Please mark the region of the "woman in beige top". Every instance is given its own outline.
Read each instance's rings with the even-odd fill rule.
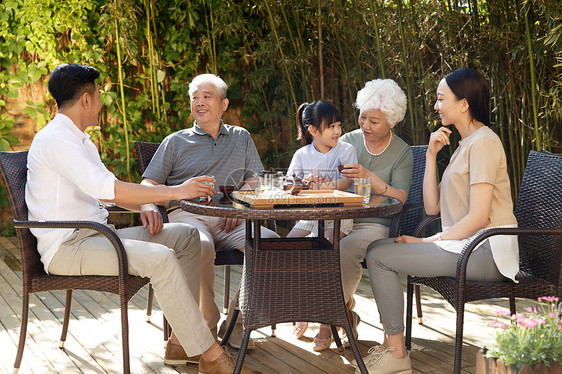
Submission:
[[[367,249],[367,262],[371,284],[385,333],[384,343],[372,351],[365,361],[370,373],[386,374],[395,373],[411,373],[410,359],[404,343],[404,298],[399,273],[425,277],[444,276],[455,277],[458,255],[466,243],[483,230],[494,227],[512,227],[516,226],[507,171],[505,153],[499,138],[489,127],[489,88],[487,80],[478,72],[472,69],[462,68],[447,74],[437,86],[437,99],[434,109],[438,111],[443,126],[431,134],[426,155],[426,165],[423,188],[425,210],[427,214],[441,213],[443,231],[431,237],[421,238],[402,236],[395,239],[382,239],[371,243]],[[483,242],[469,259],[466,279],[483,281],[513,279],[518,271],[518,255],[517,238],[513,236],[496,236]],[[454,126],[462,137],[443,175],[441,184],[437,185],[437,153],[445,146],[450,144],[450,124]]]

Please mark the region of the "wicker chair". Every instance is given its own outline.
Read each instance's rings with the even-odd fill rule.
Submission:
[[[411,345],[412,296],[414,285],[425,285],[437,291],[455,308],[457,317],[455,345],[454,373],[460,373],[463,336],[463,328],[465,303],[478,300],[503,297],[509,298],[511,314],[515,314],[515,297],[535,299],[541,296],[555,296],[562,297],[562,188],[562,155],[555,155],[534,151],[530,152],[518,197],[515,212],[519,228],[499,228],[486,230],[467,245],[459,256],[456,278],[444,277],[408,277],[406,323],[406,345],[409,350]],[[506,281],[500,282],[479,282],[466,280],[466,269],[469,257],[478,244],[492,235],[518,235],[519,241],[520,270],[516,278],[519,282]]]
[[[114,293],[120,296],[123,356],[123,373],[130,373],[128,333],[128,320],[127,307],[128,301],[150,280],[127,274],[127,259],[124,248],[119,238],[115,233],[105,226],[96,222],[86,221],[28,221],[28,212],[25,200],[25,186],[27,178],[27,160],[28,150],[19,152],[0,152],[0,174],[7,193],[10,206],[14,219],[21,256],[22,279],[23,291],[21,328],[18,349],[14,366],[14,372],[18,371],[20,367],[26,338],[30,294],[45,291],[66,290],[66,300],[62,333],[59,346],[63,349],[68,329],[72,296],[72,290],[94,290]],[[37,248],[37,240],[28,228],[79,228],[96,230],[108,238],[115,248],[118,257],[119,269],[119,276],[68,276],[50,275],[45,272]]]

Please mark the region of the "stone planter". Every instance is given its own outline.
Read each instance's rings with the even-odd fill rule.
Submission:
[[[559,362],[554,362],[549,368],[541,362],[532,368],[528,365],[524,365],[521,369],[517,370],[514,365],[505,366],[503,362],[494,358],[488,358],[484,356],[486,348],[485,348],[477,352],[476,361],[476,374],[562,374],[562,367]]]

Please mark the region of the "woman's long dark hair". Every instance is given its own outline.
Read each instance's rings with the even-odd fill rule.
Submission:
[[[296,123],[298,131],[297,140],[301,140],[302,146],[313,143],[313,138],[308,129],[309,126],[313,126],[321,132],[329,125],[336,122],[341,122],[343,123],[341,114],[337,108],[332,104],[326,101],[315,101],[311,103],[304,103],[299,106],[296,115]]]
[[[469,105],[469,111],[474,119],[490,127],[490,116],[489,109],[490,95],[489,84],[486,78],[479,72],[470,68],[459,68],[447,74],[444,78],[447,84],[458,100],[466,99]]]

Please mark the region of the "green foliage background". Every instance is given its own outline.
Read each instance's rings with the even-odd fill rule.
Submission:
[[[498,0],[333,0],[227,0],[223,1],[203,0],[4,0],[0,5],[0,149],[7,149],[18,140],[9,135],[14,121],[5,114],[3,98],[16,96],[23,85],[45,84],[49,73],[60,62],[75,62],[93,65],[101,71],[100,87],[104,106],[99,127],[91,130],[104,160],[121,179],[139,180],[132,151],[134,140],[158,141],[171,132],[191,125],[187,91],[190,80],[198,73],[211,72],[222,76],[229,85],[230,111],[229,122],[243,125],[252,133],[266,167],[286,167],[298,145],[295,140],[294,114],[299,103],[320,99],[331,99],[342,111],[347,131],[357,128],[357,115],[352,106],[357,91],[369,80],[382,77],[395,79],[408,95],[409,107],[405,120],[395,129],[409,144],[424,144],[438,121],[433,113],[434,91],[443,74],[458,67],[469,66],[480,70],[490,79],[492,92],[492,120],[506,147],[515,192],[530,148],[560,153],[562,108],[560,104],[562,87],[562,2],[555,0],[502,1]],[[57,109],[48,94],[44,102],[29,103],[25,111],[41,125],[46,123]]]

